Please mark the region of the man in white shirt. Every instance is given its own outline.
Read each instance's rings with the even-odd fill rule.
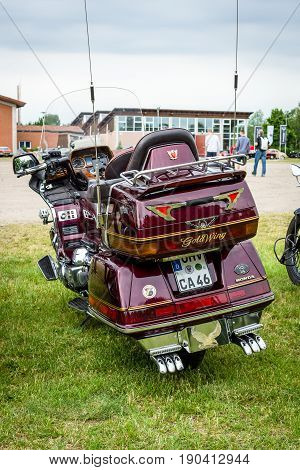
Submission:
[[[206,156],[209,157],[215,157],[220,151],[220,143],[219,139],[217,135],[213,133],[212,129],[209,129],[205,139]]]

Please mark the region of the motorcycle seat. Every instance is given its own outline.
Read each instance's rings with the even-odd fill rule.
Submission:
[[[109,180],[113,179],[120,178],[120,173],[121,173],[126,170],[127,166],[132,154],[133,150],[132,146],[131,148],[127,149],[126,150],[119,153],[112,158],[108,163],[106,167],[104,176],[105,180]]]

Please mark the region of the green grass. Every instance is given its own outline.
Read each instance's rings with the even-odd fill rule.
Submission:
[[[287,159],[270,160],[268,160],[268,163],[277,163],[294,164],[299,164],[300,162],[300,158],[285,158]]]
[[[285,233],[290,215],[262,217],[258,236],[255,241],[266,267],[277,300],[265,311],[263,318],[265,329],[263,335],[269,346],[265,352],[247,358],[237,346],[225,346],[208,351],[200,370],[188,371],[178,375],[160,376],[146,355],[135,342],[96,322],[84,329],[80,328],[81,317],[67,307],[67,303],[74,295],[57,282],[46,283],[35,265],[38,258],[49,251],[48,235],[46,227],[23,225],[1,227],[0,268],[0,312],[0,448],[65,449],[237,449],[284,449],[299,448],[299,289],[289,282],[285,269],[275,261],[272,250],[274,238]]]

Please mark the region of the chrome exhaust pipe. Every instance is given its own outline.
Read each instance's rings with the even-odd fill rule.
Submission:
[[[182,361],[179,355],[175,353],[176,354],[172,354],[171,356],[174,363],[177,371],[181,371],[184,370],[184,366]]]
[[[151,357],[156,364],[157,364],[159,372],[162,374],[166,374],[168,370],[165,362],[162,356],[151,356]]]
[[[262,337],[254,333],[250,333],[249,336],[253,338],[254,340],[258,345],[261,350],[265,350],[267,347],[266,343],[265,342],[262,338]]]
[[[232,341],[235,345],[236,344],[241,347],[246,355],[251,355],[253,351],[248,343],[243,337],[238,336],[234,336],[232,337]]]
[[[256,341],[249,335],[243,335],[243,338],[248,344],[254,353],[260,352],[261,349],[260,348]]]
[[[172,357],[168,355],[167,355],[163,357],[165,358],[164,359],[168,372],[173,373],[176,371],[176,367],[174,362],[173,361]]]

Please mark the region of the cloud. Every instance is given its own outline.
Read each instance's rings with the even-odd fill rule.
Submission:
[[[137,92],[144,106],[201,109],[227,109],[233,97],[234,46],[235,42],[235,0],[216,0],[212,3],[205,0],[141,0],[100,2],[96,0],[88,0],[94,77],[96,84],[125,86]],[[7,8],[51,74],[63,91],[87,87],[89,83],[89,74],[83,0],[28,0],[24,3],[17,0],[1,0]],[[300,94],[299,81],[300,62],[299,55],[299,9],[238,101],[238,108],[251,111],[260,108],[267,112],[273,107],[291,108],[298,103]],[[57,92],[0,6],[0,52],[2,69],[0,94],[15,96],[16,85],[21,80],[23,97],[27,104],[22,112],[25,120],[35,120],[53,98],[57,97]],[[239,56],[240,87],[248,77],[292,10],[297,5],[297,0],[286,0],[283,4],[280,0],[240,1]],[[78,111],[89,109],[89,100],[78,101]],[[109,97],[101,95],[100,109],[109,106]],[[60,112],[65,123],[72,118],[62,106]]]
[[[88,6],[91,40],[93,52],[107,53],[154,54],[193,54],[206,52],[217,54],[224,50],[234,50],[235,0],[216,0],[212,2],[201,0],[163,0],[150,0],[125,2],[121,0],[112,0],[105,2],[90,0]],[[65,51],[86,52],[86,37],[83,1],[79,0],[71,1],[46,0],[40,1],[30,0],[26,2],[1,0],[4,4],[32,45],[40,51],[57,52]],[[292,9],[296,4],[296,0],[287,0],[283,3],[278,0],[251,1],[240,2],[240,31],[241,45],[245,51],[256,50],[271,41]],[[1,8],[0,10],[0,44],[19,50],[24,50],[26,46]],[[284,44],[276,49],[277,53],[281,51],[287,53],[295,52],[299,48],[297,32],[299,17],[299,11],[289,25],[289,48]],[[290,40],[292,35],[294,41]]]

